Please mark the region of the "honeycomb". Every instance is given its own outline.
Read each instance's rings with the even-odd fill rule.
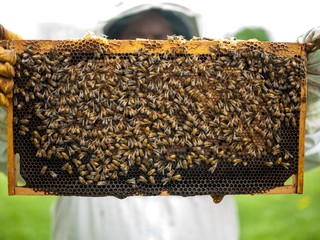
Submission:
[[[262,193],[284,184],[287,179],[298,171],[299,155],[299,134],[301,103],[305,101],[300,92],[305,88],[306,70],[306,57],[301,44],[296,51],[292,50],[293,43],[265,43],[256,41],[214,40],[195,39],[187,41],[178,37],[171,37],[164,41],[152,40],[119,41],[87,36],[82,39],[58,41],[25,41],[16,48],[18,53],[13,101],[14,153],[20,154],[20,172],[26,183],[26,187],[49,194],[83,196],[115,196],[119,198],[135,195],[158,195],[165,191],[169,194],[182,196],[244,194]]]

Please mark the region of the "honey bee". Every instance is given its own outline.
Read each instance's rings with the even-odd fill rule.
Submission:
[[[185,169],[189,168],[188,167],[188,162],[185,160],[183,160],[181,166]]]
[[[272,148],[272,154],[274,155],[278,155],[280,152],[280,145],[278,144],[273,147]]]
[[[23,125],[20,125],[20,127],[21,131],[26,133],[29,132],[29,128]]]
[[[171,178],[174,174],[175,172],[176,171],[170,168],[171,169],[167,171],[170,171],[166,174],[168,178],[169,176]]]
[[[126,182],[134,186],[136,185],[136,181],[135,178],[131,178],[131,179],[126,180]]]
[[[218,152],[218,157],[222,158],[223,156],[224,158],[225,154],[223,150],[222,150]]]
[[[42,175],[46,173],[44,172],[46,172],[48,167],[47,166],[43,166],[40,173]]]
[[[266,140],[267,144],[268,147],[272,147],[272,142],[268,139]]]
[[[70,160],[69,156],[67,156],[69,155],[64,152],[61,152],[62,157],[67,160]]]
[[[210,167],[208,171],[211,173],[214,173],[215,169],[216,171],[217,165],[218,164],[214,164],[214,165]]]
[[[86,165],[82,164],[84,165],[80,165],[77,170],[79,172],[83,171],[86,167]]]
[[[128,56],[131,63],[136,62],[136,57],[135,59],[134,55],[130,55]]]
[[[78,177],[80,183],[87,185],[87,183],[83,177],[81,176]]]
[[[41,158],[42,157],[46,157],[46,153],[44,149],[38,149],[37,154],[36,152],[36,157]]]
[[[38,138],[33,138],[33,140],[35,147],[39,149],[40,148],[40,144],[38,140],[36,139]]]
[[[97,186],[102,186],[106,185],[107,182],[105,181],[99,181],[98,183],[97,181]]]
[[[161,181],[163,185],[164,186],[171,181],[171,178],[165,177],[167,178],[162,178]]]
[[[86,176],[86,178],[89,173],[89,171],[81,171],[79,172],[80,174],[82,176]],[[93,179],[92,175],[91,178]],[[79,169],[77,170],[79,171]]]
[[[217,160],[212,157],[213,158],[209,158],[205,160],[206,162],[206,164],[214,165],[215,164],[219,161]]]
[[[92,184],[94,182],[91,180],[86,180],[86,185],[88,186]]]
[[[236,166],[237,164],[242,162],[242,159],[238,158],[236,158],[232,160],[233,164],[233,166]]]
[[[58,174],[53,171],[49,171],[49,175],[50,174],[52,178],[57,178]]]
[[[100,179],[101,175],[100,174],[96,174],[93,180],[94,182],[98,182]]]
[[[85,165],[90,172],[93,172],[93,169],[91,165],[89,164],[91,163],[88,163]]]
[[[286,162],[281,162],[281,164],[285,169],[289,169],[288,168],[290,165],[290,163]]]
[[[193,128],[192,132],[191,133],[192,135],[196,135],[198,133],[198,129],[197,128]]]
[[[67,167],[67,169],[66,169],[69,174],[72,174],[73,172],[72,164],[71,166],[70,163]]]
[[[179,181],[183,180],[182,179],[180,174],[175,174],[177,175],[172,176],[172,180]]]
[[[28,71],[26,70],[28,69],[24,69],[23,72],[23,74],[27,77],[31,76],[30,75]]]
[[[269,161],[264,163],[267,167],[272,167],[273,166],[273,162],[272,161]]]
[[[155,178],[153,176],[149,176],[149,181],[152,183],[150,184],[155,184]]]
[[[276,161],[275,163],[278,165],[282,163],[282,158],[280,156]]]
[[[20,123],[23,124],[28,124],[29,122],[29,120],[27,119],[20,119]]]
[[[80,160],[86,156],[86,152],[81,152],[78,156],[79,160]]]
[[[147,183],[147,180],[144,176],[140,175],[138,181],[143,183]]]
[[[148,171],[147,174],[149,176],[153,175],[156,171],[156,169],[152,169]]]
[[[82,162],[76,159],[72,159],[73,163],[77,166],[82,164]]]
[[[274,134],[274,136],[276,140],[277,143],[280,143],[281,142],[281,138],[279,134]]]
[[[290,158],[290,157],[293,158],[293,157],[286,149],[285,152],[284,159],[286,160]]]
[[[167,156],[167,160],[170,161],[174,160],[176,157],[176,155],[174,154]]]

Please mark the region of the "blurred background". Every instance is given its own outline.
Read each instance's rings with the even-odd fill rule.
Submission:
[[[278,1],[270,0],[262,2],[245,0],[239,1],[210,1],[199,0],[195,1],[171,1],[171,3],[180,4],[199,14],[201,22],[200,26],[202,35],[211,38],[224,38],[234,36],[240,39],[256,38],[263,41],[276,41],[295,42],[298,37],[313,27],[320,25],[319,11],[320,2],[308,1]],[[315,240],[320,239],[320,168],[316,168],[305,173],[304,195],[275,195],[237,196],[242,240],[253,239],[261,240],[274,239],[284,239]],[[129,7],[144,3],[140,1],[132,1],[128,2],[120,1],[64,1],[60,0],[43,2],[35,1],[19,1],[11,0],[1,4],[0,23],[7,28],[19,34],[25,39],[59,39],[78,38],[83,36],[87,30],[96,32],[103,23]],[[31,239],[35,240],[49,239],[50,233],[50,211],[56,197],[47,196],[41,197],[37,196],[31,197],[21,196],[7,197],[7,180],[5,175],[0,172],[0,240]],[[152,2],[159,3],[159,1],[148,1]]]
[[[300,1],[292,0],[269,0],[261,2],[250,0],[207,1],[203,0],[192,1],[188,0],[177,0],[170,3],[180,4],[188,8],[202,16],[202,34],[207,37],[222,38],[232,35],[244,27],[261,27],[266,28],[273,41],[283,41],[294,42],[298,36],[302,35],[309,29],[319,25],[319,10],[320,2],[309,0]],[[1,6],[0,22],[9,29],[18,33],[26,39],[60,39],[81,37],[86,30],[94,30],[97,26],[97,24],[103,22],[116,15],[123,10],[146,2],[138,0],[129,1],[113,0],[104,0],[86,1],[80,0],[76,2],[72,1],[58,0],[52,1],[40,2],[33,0],[23,1],[12,0],[8,1],[2,1]],[[146,1],[149,3],[159,3],[160,1]]]

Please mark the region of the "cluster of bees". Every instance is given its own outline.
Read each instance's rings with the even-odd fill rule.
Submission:
[[[290,168],[293,155],[281,145],[282,141],[281,128],[291,126],[297,127],[300,108],[301,81],[305,76],[304,62],[299,57],[281,56],[263,48],[257,43],[251,43],[236,49],[223,44],[216,48],[209,47],[209,54],[189,54],[187,50],[178,53],[169,50],[162,53],[151,53],[145,48],[133,53],[124,54],[108,53],[98,44],[94,51],[82,55],[72,49],[61,51],[53,49],[45,53],[39,53],[33,46],[28,47],[20,54],[16,69],[16,83],[14,91],[14,112],[24,111],[23,117],[13,119],[19,135],[31,139],[35,148],[35,157],[40,160],[47,159],[61,163],[61,170],[76,176],[81,184],[102,186],[113,180],[122,179],[134,187],[138,184],[152,184],[159,183],[163,185],[182,180],[184,174],[188,169],[203,166],[213,175],[218,167],[220,162],[226,162],[235,167],[248,165],[252,162],[261,161],[261,166]],[[43,166],[39,171],[40,175],[49,174],[56,179],[60,174]],[[132,170],[138,173],[133,177],[127,177]]]

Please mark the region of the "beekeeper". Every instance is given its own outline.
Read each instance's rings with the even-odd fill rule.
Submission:
[[[184,197],[160,197],[129,197],[122,200],[112,197],[99,197],[95,198],[81,197],[59,197],[53,209],[52,216],[52,239],[62,240],[67,239],[122,239],[126,240],[133,239],[185,239],[225,239],[230,240],[239,238],[239,231],[237,211],[234,199],[228,196],[219,204],[213,204],[210,196]],[[125,39],[145,38],[152,39],[166,39],[167,35],[182,35],[189,39],[200,34],[198,29],[197,16],[187,9],[176,5],[164,4],[160,5],[143,5],[127,10],[103,25],[101,32],[110,38]],[[320,155],[320,50],[309,54],[308,67],[308,90],[305,155],[308,166],[317,166]],[[3,56],[11,55],[14,60],[14,52],[10,50],[0,49],[1,73],[0,98],[1,104],[5,107],[9,103],[6,97],[12,94],[12,83],[14,61]],[[0,117],[1,143],[0,149],[1,153],[1,160],[4,164],[6,160],[6,112],[2,109]],[[320,28],[314,28],[299,38],[299,42],[306,42],[315,43],[320,41]],[[19,39],[17,35],[8,31],[3,35],[3,39]]]

